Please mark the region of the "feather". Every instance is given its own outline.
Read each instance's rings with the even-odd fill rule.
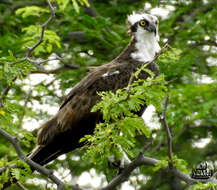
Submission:
[[[118,89],[126,87],[132,74],[138,70],[136,69],[154,58],[156,51],[159,46],[155,36],[149,39],[147,36],[143,37],[137,26],[134,32],[131,32],[132,38],[129,44],[119,56],[109,63],[98,67],[94,67],[90,69],[90,73],[85,77],[76,85],[72,89],[61,105],[57,114],[52,118],[41,126],[37,136],[38,144],[34,150],[28,155],[31,159],[42,165],[46,164],[58,157],[60,155],[71,151],[84,145],[85,144],[80,142],[80,138],[87,134],[93,134],[96,124],[103,121],[101,113],[95,112],[91,112],[92,107],[100,101],[100,98],[97,93],[101,91],[115,91]],[[158,68],[155,63],[151,63],[146,66],[149,69],[157,75],[158,73]],[[150,75],[145,72],[141,72],[138,78],[145,79]],[[145,104],[142,109],[136,114],[141,115],[146,107]],[[128,17],[129,22],[133,22],[134,18]]]

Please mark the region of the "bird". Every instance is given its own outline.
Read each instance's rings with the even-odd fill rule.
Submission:
[[[134,12],[127,16],[126,22],[128,26],[128,32],[131,38],[129,43],[125,49],[114,59],[110,62],[97,67],[91,68],[90,73],[74,86],[61,105],[57,113],[40,127],[37,136],[37,145],[28,156],[31,159],[35,162],[41,165],[45,165],[47,164],[61,155],[67,153],[83,146],[85,142],[80,142],[81,138],[88,134],[93,134],[96,124],[103,121],[102,114],[98,112],[91,112],[91,109],[100,101],[100,97],[97,92],[106,91],[112,91],[114,92],[118,89],[124,88],[128,85],[131,75],[140,67],[145,64],[147,64],[147,68],[151,70],[156,76],[160,73],[157,65],[153,61],[155,57],[161,50],[159,43],[158,24],[159,22],[156,16],[141,11],[139,12]],[[144,71],[140,73],[139,78],[145,79],[150,75]],[[147,106],[144,104],[139,112],[135,113],[141,116]]]

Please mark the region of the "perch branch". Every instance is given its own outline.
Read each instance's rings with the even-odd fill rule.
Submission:
[[[150,166],[154,166],[161,161],[150,157],[147,157],[143,155],[143,150],[146,148],[143,148],[140,152],[138,156],[129,164],[124,167],[121,173],[114,178],[109,182],[109,184],[99,190],[112,190],[119,185],[124,182],[127,181],[130,175],[133,171],[135,169],[140,166],[144,166],[145,165]],[[210,181],[216,183],[217,183],[217,181],[214,177],[207,179],[194,179],[180,171],[177,168],[173,167],[168,171],[170,172],[175,176],[189,185],[192,185],[198,182],[200,182],[205,183]]]
[[[143,148],[135,159],[129,164],[124,167],[121,173],[111,180],[108,185],[98,190],[112,190],[119,185],[124,182],[128,179],[133,170],[140,166],[144,166],[145,165],[150,166],[154,166],[161,161],[153,158],[147,157],[143,155],[145,150],[149,147],[151,142],[146,145]],[[0,134],[9,140],[12,145],[14,146],[19,158],[29,164],[30,166],[38,171],[53,181],[58,186],[58,190],[62,190],[64,187],[66,185],[51,173],[53,172],[40,165],[32,161],[32,160],[25,156],[22,150],[16,137],[13,136],[4,131],[5,130],[0,129]],[[200,180],[192,179],[190,176],[183,173],[177,169],[173,167],[170,171],[171,173],[179,178],[183,181],[190,185],[194,184],[198,182],[207,183],[205,182],[211,181],[217,184],[217,180],[213,177],[209,179],[205,180]],[[71,187],[77,190],[82,190],[79,186],[76,185]]]
[[[129,164],[124,167],[121,173],[111,180],[108,185],[101,189],[99,190],[112,190],[119,185],[124,182],[127,181],[130,175],[133,171],[135,169],[139,166],[144,165],[152,165],[154,166],[158,161],[158,160],[151,158],[143,156],[144,152],[148,147],[151,143],[151,142],[146,145],[145,145],[136,158]]]
[[[16,152],[21,160],[25,162],[31,166],[33,168],[50,179],[51,180],[58,186],[58,190],[62,190],[64,188],[65,184],[54,175],[52,171],[40,165],[33,161],[24,154],[19,144],[17,137],[15,137],[11,135],[5,131],[1,129],[0,130],[0,134],[6,138],[14,147]]]

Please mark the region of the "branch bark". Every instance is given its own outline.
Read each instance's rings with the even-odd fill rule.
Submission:
[[[24,190],[28,190],[18,181],[17,180],[16,184],[19,188],[20,186],[20,189]]]
[[[165,129],[167,138],[168,154],[168,155],[170,162],[170,164],[171,168],[173,166],[172,155],[172,136],[167,122],[166,117],[167,108],[169,103],[169,95],[167,95],[166,98],[164,105],[164,109],[161,118],[160,116],[160,120]]]
[[[140,166],[145,166],[143,165],[151,166],[155,166],[160,160],[144,156],[141,152],[132,162],[124,167],[121,173],[122,174],[117,175],[108,185],[103,188],[99,189],[102,190],[112,190],[119,185],[127,180],[132,172],[133,172],[133,170]],[[217,180],[213,177],[206,180],[198,179],[193,179],[188,175],[185,174],[177,169],[178,168],[173,167],[169,172],[170,172],[181,180],[188,184],[188,185],[192,185],[198,182],[206,183],[207,182],[211,181],[215,183],[217,183]]]
[[[45,74],[55,74],[60,72],[64,70],[72,69],[76,69],[80,68],[76,65],[74,65],[64,64],[64,65],[59,67],[55,69],[49,70],[44,69],[43,67],[37,66],[38,68],[37,70],[31,71],[31,74],[40,74],[38,73]]]
[[[8,4],[12,4],[13,2],[9,0],[1,0],[0,3]]]
[[[52,171],[40,165],[33,161],[24,154],[19,144],[17,137],[11,135],[5,131],[1,129],[0,130],[0,134],[6,138],[14,147],[20,159],[30,165],[31,167],[32,168],[38,171],[42,174],[44,175],[51,180],[58,186],[58,190],[62,190],[64,188],[65,184],[54,175]]]

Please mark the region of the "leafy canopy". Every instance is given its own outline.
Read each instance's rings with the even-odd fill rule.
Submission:
[[[135,156],[144,145],[144,138],[153,137],[153,145],[146,151],[146,155],[162,160],[157,168],[165,168],[168,164],[166,138],[164,131],[159,123],[157,128],[152,128],[150,123],[145,123],[134,114],[145,100],[147,105],[154,105],[157,112],[161,112],[165,93],[170,94],[170,101],[167,113],[167,120],[172,132],[173,140],[173,156],[176,167],[187,173],[199,162],[206,160],[216,165],[217,139],[217,110],[216,81],[217,77],[216,56],[216,25],[217,5],[215,0],[161,1],[138,1],[126,0],[94,1],[57,0],[52,2],[56,7],[56,17],[48,26],[45,31],[44,42],[32,53],[31,58],[34,62],[22,61],[26,55],[26,47],[31,46],[40,39],[40,27],[50,16],[49,9],[45,1],[31,1],[28,5],[22,0],[15,0],[10,4],[0,2],[0,127],[13,135],[17,136],[25,153],[30,152],[35,145],[37,129],[33,130],[31,126],[38,127],[52,115],[48,108],[54,109],[74,85],[86,75],[87,67],[100,65],[110,61],[120,53],[129,41],[125,19],[128,14],[145,6],[146,12],[156,12],[156,8],[162,8],[170,13],[166,16],[159,16],[160,20],[159,28],[162,47],[166,40],[173,49],[162,55],[158,61],[161,75],[154,79],[151,74],[149,79],[145,81],[135,81],[126,88],[113,92],[104,92],[100,94],[102,101],[93,109],[103,111],[105,122],[98,125],[94,135],[85,137],[90,145],[87,149],[77,150],[66,155],[66,159],[62,161],[58,159],[48,167],[57,170],[61,168],[70,170],[72,176],[80,176],[82,172],[91,170],[93,168],[99,173],[103,173],[110,179],[116,174],[106,163],[106,158],[113,154],[117,157],[122,157],[124,152],[131,158]],[[163,170],[154,171],[148,167],[141,167],[138,173],[131,174],[137,179],[132,184],[138,189],[155,189],[166,190],[174,188],[171,182],[175,180]],[[28,179],[35,179],[46,180],[43,176],[30,173],[27,167],[23,165],[24,171],[10,168],[10,172],[23,184],[30,189],[42,189],[46,187],[42,182],[38,188],[33,182],[27,183]],[[17,155],[8,141],[0,136],[0,166],[9,165],[17,162]],[[46,60],[56,55],[64,59],[57,63],[46,61],[37,65],[41,60]],[[196,189],[217,188],[212,184],[197,184],[191,188]],[[8,170],[1,175],[0,184],[7,180],[10,175]],[[175,179],[177,187],[186,188],[185,184]],[[81,159],[85,151],[88,161]],[[208,143],[198,146],[205,138]],[[38,76],[36,82],[32,82],[35,76]],[[148,176],[145,181],[141,176]],[[17,189],[15,185],[10,189]],[[153,120],[158,121],[153,115]],[[47,189],[52,189],[51,184]]]

